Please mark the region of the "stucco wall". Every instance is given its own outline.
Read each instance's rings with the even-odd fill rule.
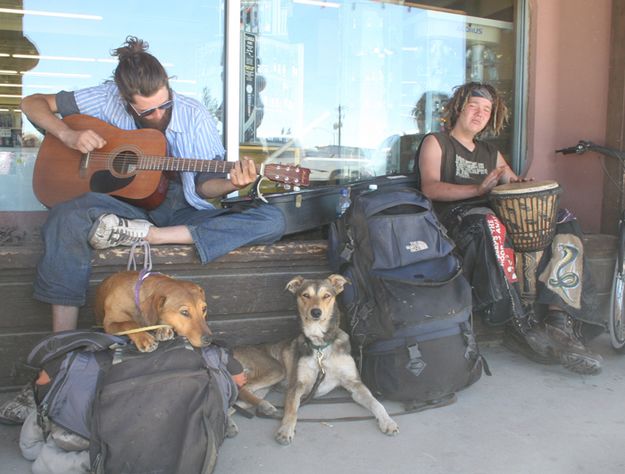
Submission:
[[[580,139],[588,139],[601,144],[605,140],[609,59],[611,0],[530,0],[529,87],[528,104],[527,157],[525,176],[540,179],[556,179],[564,189],[561,205],[575,211],[585,232],[599,232],[600,226],[603,173],[599,157],[595,154],[561,156],[554,153],[555,149],[575,144]]]

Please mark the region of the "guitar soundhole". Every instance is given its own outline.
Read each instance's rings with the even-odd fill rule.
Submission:
[[[134,174],[136,172],[138,160],[139,159],[137,153],[130,151],[124,151],[117,154],[114,159],[112,165],[112,171],[114,175],[123,176]]]

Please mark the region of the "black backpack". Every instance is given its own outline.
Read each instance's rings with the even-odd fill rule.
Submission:
[[[29,365],[46,370],[50,378],[49,384],[35,386],[39,422],[46,434],[52,422],[71,432],[88,439],[92,471],[98,473],[180,472],[199,473],[212,472],[216,461],[217,451],[225,436],[227,412],[237,396],[236,386],[226,368],[229,355],[224,349],[213,345],[196,350],[183,338],[160,342],[157,349],[150,353],[140,353],[128,339],[91,331],[67,331],[48,336],[33,349],[28,359]]]
[[[473,383],[481,377],[482,361],[471,327],[471,288],[461,272],[461,262],[454,250],[454,244],[432,210],[431,201],[414,189],[406,188],[365,191],[354,197],[351,208],[330,227],[328,253],[331,266],[351,281],[339,298],[364,381],[374,393],[388,399],[412,402],[432,401],[451,394]]]

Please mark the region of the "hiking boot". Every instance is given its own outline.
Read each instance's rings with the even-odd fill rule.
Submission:
[[[545,328],[547,333],[558,345],[558,353],[561,365],[566,368],[576,373],[587,375],[597,374],[601,371],[602,357],[592,352],[586,348],[583,342],[583,336],[581,332],[581,322],[575,321],[570,315],[563,311],[557,310],[550,310],[545,318]]]
[[[0,423],[17,425],[22,424],[31,410],[35,410],[36,406],[34,398],[34,392],[32,386],[28,384],[12,399],[5,402],[0,408]]]
[[[503,345],[512,351],[520,354],[535,362],[549,365],[559,363],[559,360],[555,355],[553,342],[546,333],[543,327],[539,325],[531,326],[527,320],[514,318],[506,326],[504,330]]]
[[[145,220],[141,220],[137,219],[133,220],[117,216],[114,214],[102,214],[94,223],[89,233],[88,238],[89,244],[95,249],[105,249],[121,245],[128,246],[144,241],[152,224]]]

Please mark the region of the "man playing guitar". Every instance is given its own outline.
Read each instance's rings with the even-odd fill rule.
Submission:
[[[53,205],[43,229],[44,253],[38,265],[34,287],[34,298],[52,305],[52,330],[57,331],[76,329],[79,309],[85,302],[89,280],[92,248],[99,249],[145,241],[151,244],[194,244],[203,264],[240,246],[255,243],[271,243],[281,238],[285,228],[285,219],[280,209],[264,204],[238,212],[216,208],[204,199],[219,197],[246,186],[257,178],[255,163],[249,159],[235,163],[228,174],[175,172],[165,181],[164,200],[155,208],[147,210],[101,192],[87,192],[73,199]],[[74,129],[55,115],[68,116],[84,113],[123,130],[156,129],[165,134],[168,154],[173,157],[192,157],[210,160],[223,160],[225,152],[210,113],[199,102],[176,93],[170,88],[167,74],[161,63],[147,51],[148,43],[130,35],[124,44],[112,53],[120,60],[114,72],[114,80],[97,86],[71,92],[62,91],[56,94],[35,94],[24,98],[21,107],[29,120],[67,148],[87,155],[106,145],[106,139],[90,128]],[[0,422],[21,423],[34,405],[32,388],[28,385],[17,396],[0,407]],[[72,169],[79,169],[78,157]]]
[[[272,243],[281,237],[285,228],[284,216],[278,208],[263,204],[238,212],[216,208],[204,199],[220,197],[253,183],[257,176],[254,161],[244,159],[233,166],[229,174],[182,172],[171,172],[164,202],[152,210],[146,210],[103,193],[89,192],[77,198],[54,206],[43,229],[45,244],[44,254],[39,264],[34,285],[34,298],[52,305],[53,331],[76,328],[79,306],[84,304],[89,281],[91,252],[94,247],[99,249],[145,241],[151,244],[194,244],[202,262],[206,263],[240,246],[255,243]],[[158,129],[166,136],[168,155],[175,157],[192,157],[211,160],[223,160],[225,152],[211,116],[207,109],[196,101],[178,94],[170,88],[167,74],[161,63],[147,51],[148,43],[129,35],[124,45],[112,53],[120,60],[114,72],[114,80],[97,86],[71,92],[62,91],[56,94],[34,94],[23,99],[22,110],[32,122],[57,138],[66,146],[82,153],[89,153],[106,145],[106,140],[92,129],[74,130],[55,115],[87,114],[123,130]]]

